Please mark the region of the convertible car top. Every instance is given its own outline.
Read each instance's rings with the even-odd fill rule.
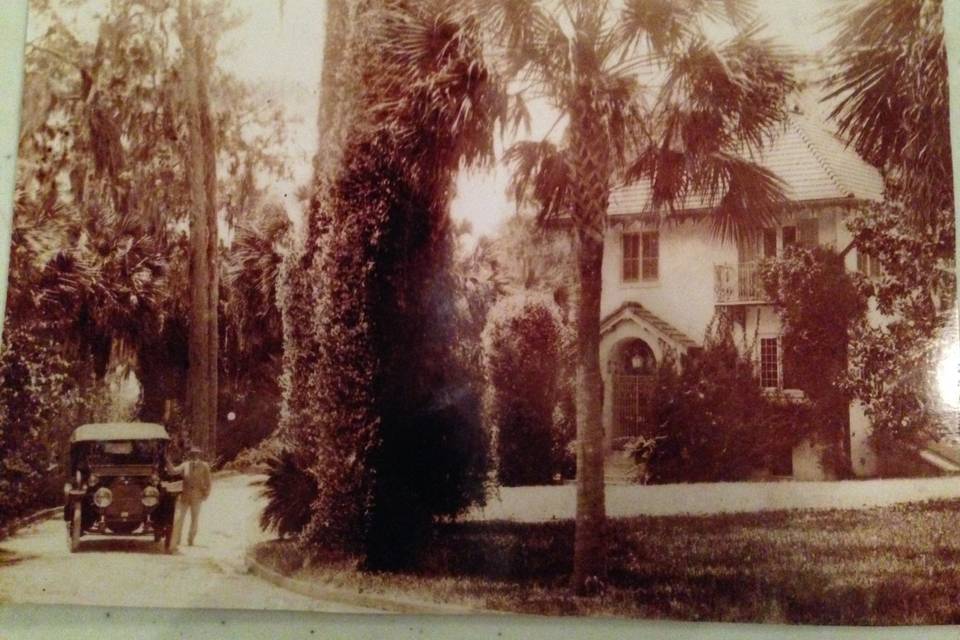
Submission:
[[[169,436],[162,425],[153,423],[118,422],[116,423],[99,423],[87,424],[77,427],[72,433],[70,442],[125,440],[169,440]]]

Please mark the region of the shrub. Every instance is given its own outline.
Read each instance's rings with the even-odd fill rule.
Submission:
[[[0,524],[21,515],[49,499],[49,477],[60,478],[60,473],[51,473],[66,454],[67,440],[83,403],[70,362],[63,356],[57,343],[40,331],[33,331],[8,323],[0,351]]]
[[[789,455],[808,427],[808,408],[799,404],[767,398],[761,388],[752,361],[740,353],[724,321],[719,321],[715,333],[709,335],[702,350],[683,357],[678,368],[676,359],[665,358],[659,367],[655,388],[648,406],[648,419],[654,426],[653,438],[657,441],[651,452],[648,447],[640,447],[637,459],[646,458],[648,481],[660,483],[730,481],[746,479],[777,457]]]
[[[493,437],[499,481],[504,486],[547,484],[561,469],[565,446],[564,437],[558,437],[557,431],[569,429],[567,408],[559,406],[562,351],[562,327],[559,312],[552,300],[543,295],[524,292],[501,300],[492,308],[484,333],[484,357],[488,386],[486,405],[487,418]]]
[[[311,515],[310,506],[318,492],[315,476],[305,469],[295,452],[288,448],[284,448],[269,455],[266,459],[266,470],[267,478],[261,481],[261,497],[266,498],[266,504],[260,518],[260,527],[267,531],[274,531],[281,537],[299,534],[306,527]]]
[[[823,247],[808,248],[792,247],[782,259],[766,261],[760,270],[765,290],[781,319],[784,368],[793,380],[790,388],[800,388],[809,400],[813,427],[809,434],[815,440],[828,446],[825,463],[839,473],[849,472],[849,456],[844,454],[848,442],[847,429],[851,394],[844,386],[848,365],[847,356],[851,333],[864,319],[866,312],[866,297],[858,286],[858,281],[845,269],[843,256],[832,249]]]
[[[858,324],[853,331],[850,346],[850,369],[845,387],[864,404],[871,423],[871,444],[880,455],[883,465],[903,456],[904,449],[920,446],[956,431],[958,416],[951,398],[939,398],[937,379],[940,368],[951,361],[946,352],[957,343],[956,280],[954,265],[955,225],[953,208],[932,212],[930,222],[919,229],[908,221],[916,215],[893,192],[894,196],[855,215],[848,222],[859,252],[870,256],[883,267],[878,276],[861,283],[865,294],[873,296],[877,310],[885,316],[885,322]]]
[[[281,453],[285,449],[277,437],[268,437],[254,446],[245,448],[230,461],[224,465],[224,469],[245,473],[264,474],[268,473],[272,459]]]

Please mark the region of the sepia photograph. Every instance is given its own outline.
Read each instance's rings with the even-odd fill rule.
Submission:
[[[960,337],[958,333],[954,196],[944,13],[951,0],[29,0],[13,203],[8,282],[0,320],[0,604],[304,611],[364,614],[502,614],[809,625],[960,625]]]

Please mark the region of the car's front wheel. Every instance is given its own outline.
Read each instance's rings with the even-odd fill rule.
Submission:
[[[70,552],[73,553],[77,551],[79,547],[82,527],[82,515],[80,502],[76,501],[73,505],[71,519],[68,525],[68,544]]]

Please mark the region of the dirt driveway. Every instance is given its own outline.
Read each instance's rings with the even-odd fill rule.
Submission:
[[[266,537],[256,525],[262,504],[250,476],[235,475],[216,479],[211,496],[205,505],[195,546],[182,545],[176,555],[165,555],[150,538],[85,537],[79,552],[70,555],[67,548],[64,523],[56,518],[41,522],[0,543],[0,602],[27,603],[50,603],[142,607],[260,608],[340,612],[368,612],[372,610],[315,600],[283,590],[246,573],[242,555],[248,546]]]

